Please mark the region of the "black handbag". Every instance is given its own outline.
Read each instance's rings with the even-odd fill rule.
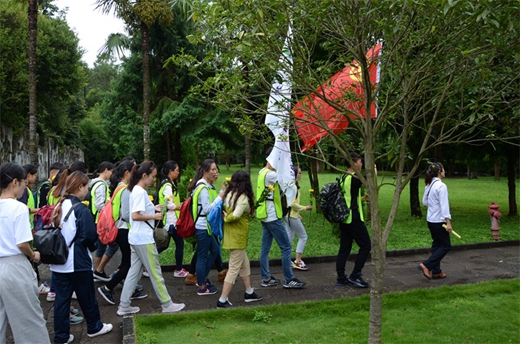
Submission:
[[[61,232],[61,225],[57,227],[50,225],[45,227],[34,235],[34,249],[40,253],[40,259],[42,263],[51,264],[65,264],[68,258],[70,248],[77,238],[80,231],[77,231],[69,246],[66,241]],[[65,217],[63,222],[67,221],[74,208],[81,203],[76,203],[70,209]]]

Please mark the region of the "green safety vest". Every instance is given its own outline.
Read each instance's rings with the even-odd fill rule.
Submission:
[[[27,202],[27,206],[29,209],[31,228],[32,229],[34,229],[34,214],[31,213],[30,210],[36,208],[35,205],[35,201],[34,196],[30,188],[28,187],[26,187],[28,195]]]
[[[159,190],[158,195],[158,203],[156,204],[164,204],[165,199],[164,194],[164,188],[168,185],[172,186],[173,199],[173,203],[178,206],[180,205],[180,198],[178,192],[173,187],[173,183],[170,181],[168,181],[163,184]],[[178,219],[180,214],[180,210],[175,210],[176,216]],[[164,216],[162,221],[164,226],[166,223],[166,216]]]
[[[192,213],[195,224],[200,214],[199,209],[200,204],[198,203],[198,199],[199,195],[203,188],[207,188],[208,189],[209,197],[209,202],[211,203],[215,200],[218,195],[217,190],[210,188],[206,185],[204,183],[200,183],[193,192],[192,201]],[[211,228],[208,222],[206,221],[207,225],[207,229],[208,235],[212,234]]]
[[[90,191],[91,201],[90,208],[91,212],[95,215],[95,223],[99,222],[98,221],[99,216],[99,212],[95,206],[95,198],[96,200],[95,193],[96,189],[103,183],[104,185],[104,181],[98,180],[93,184],[91,189]],[[108,187],[105,187],[106,189],[105,201],[103,202],[106,203],[110,198],[110,191]]]
[[[116,189],[114,192],[114,196],[112,202],[112,214],[114,221],[117,221],[120,217],[121,203],[121,199],[123,192],[127,187],[127,185],[123,183],[121,183]]]
[[[280,187],[277,181],[274,186],[273,197],[274,198],[269,201],[273,201],[275,206],[276,215],[278,219],[282,219],[283,215],[282,204],[281,200]],[[257,201],[259,200],[261,195],[267,186],[265,184],[266,174],[270,171],[268,168],[264,168],[259,172],[259,176],[257,184],[257,193],[256,197]],[[259,219],[263,219],[267,218],[267,202],[263,201],[259,206],[256,211],[256,217]]]
[[[343,183],[343,188],[346,204],[349,209],[351,209],[351,205],[352,199],[350,189],[351,191],[351,184],[353,176],[353,174],[349,173],[347,173],[347,175]],[[360,187],[358,194],[357,201],[358,199],[358,210],[360,215],[360,219],[364,222],[364,215],[361,198],[362,197],[361,193],[361,189]],[[352,221],[353,213],[351,210],[348,217],[344,222],[346,224],[350,224]]]
[[[47,204],[50,205],[56,205],[61,197],[54,197],[52,194],[56,187],[56,185],[49,190],[47,197]]]

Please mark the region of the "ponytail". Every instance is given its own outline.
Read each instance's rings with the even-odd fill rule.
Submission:
[[[438,177],[439,173],[443,171],[444,169],[442,163],[438,162],[433,162],[432,164],[431,162],[425,174],[425,185],[429,185],[434,177]]]

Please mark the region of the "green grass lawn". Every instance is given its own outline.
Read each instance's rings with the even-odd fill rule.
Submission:
[[[174,337],[186,343],[366,343],[368,338],[369,314],[369,294],[354,298],[264,306],[252,308],[240,308],[168,315],[135,316],[137,343],[170,343]],[[433,289],[421,289],[384,295],[382,337],[383,343],[516,343],[520,337],[519,297],[520,279],[514,279],[453,286],[445,286]]]
[[[504,240],[520,239],[520,217],[508,218],[507,214],[508,196],[507,181],[504,177],[499,181],[494,181],[492,177],[480,177],[479,179],[453,178],[448,177],[444,181],[448,187],[453,225],[454,230],[461,235],[462,239],[452,238],[452,245],[491,241],[490,218],[487,213],[489,204],[495,202],[501,206],[503,216],[500,222],[501,230],[500,234]],[[425,220],[426,210],[423,206],[423,218],[410,217],[409,192],[407,187],[401,196],[398,212],[392,230],[388,244],[388,250],[424,247],[430,247],[431,239]],[[333,255],[337,253],[339,242],[334,225],[329,224],[322,216],[314,211],[301,213],[309,237],[303,256]],[[385,184],[393,182],[392,174],[385,172],[380,172],[380,181],[386,183],[381,187],[379,204],[384,225],[389,213],[395,187]],[[253,220],[250,229],[249,244],[247,250],[250,259],[259,259],[261,239],[261,225],[259,220]],[[301,203],[306,205],[315,200],[311,198],[309,193],[310,185],[305,171],[299,189],[302,195]],[[169,249],[160,254],[160,264],[172,264],[174,257],[174,244],[172,240]],[[337,174],[324,173],[319,175],[320,186],[335,180]],[[220,187],[221,182],[227,177],[240,168],[233,166],[228,170],[222,169],[220,177],[216,184]],[[193,253],[193,248],[188,241],[185,246],[184,263],[189,263]],[[280,258],[280,252],[277,245],[273,245],[270,258]],[[255,190],[259,167],[252,169],[252,182]],[[223,260],[227,261],[230,253],[223,249]],[[419,196],[422,198],[423,185]],[[515,194],[520,195],[520,187]]]

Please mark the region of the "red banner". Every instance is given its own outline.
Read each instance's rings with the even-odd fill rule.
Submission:
[[[362,72],[358,61],[353,61],[350,65],[334,75],[314,92],[297,103],[291,110],[295,117],[296,127],[303,142],[302,152],[311,148],[322,138],[331,133],[342,133],[348,126],[348,114],[351,119],[366,118],[366,111]],[[369,67],[369,79],[374,88],[378,79],[377,61],[382,47],[381,43],[368,50],[366,56]],[[375,104],[373,101],[370,105],[370,114],[371,118],[377,117]]]

